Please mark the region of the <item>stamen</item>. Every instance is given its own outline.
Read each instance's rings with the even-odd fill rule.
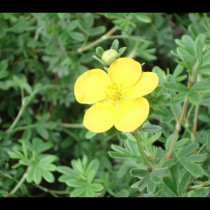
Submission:
[[[122,87],[114,83],[114,84],[111,85],[107,87],[106,91],[105,91],[107,98],[106,96],[106,101],[109,102],[114,103],[118,109],[120,103],[124,100],[125,100],[125,94],[124,96],[125,90],[122,89]]]

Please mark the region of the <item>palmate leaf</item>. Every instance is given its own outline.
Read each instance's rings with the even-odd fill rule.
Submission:
[[[192,143],[186,146],[176,153],[176,157],[179,162],[181,163],[184,168],[190,172],[193,176],[198,177],[202,176],[204,175],[204,171],[202,167],[198,164],[194,163],[197,162],[201,162],[205,160],[206,158],[206,156],[201,154],[190,154],[193,152],[199,147],[199,144],[197,143]]]
[[[72,168],[64,166],[58,166],[56,170],[63,174],[57,179],[61,182],[63,182],[68,186],[76,188],[70,193],[70,197],[91,197],[95,196],[95,192],[100,191],[104,188],[101,184],[95,182],[95,176],[98,170],[99,166],[99,161],[96,159],[92,160],[88,165],[88,160],[87,156],[84,155],[82,159],[73,160],[71,161],[72,167]]]

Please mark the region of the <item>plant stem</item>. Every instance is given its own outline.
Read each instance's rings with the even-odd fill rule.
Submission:
[[[69,128],[84,128],[84,125],[82,124],[73,124],[65,123],[61,123],[57,125],[60,127]]]
[[[41,90],[50,88],[54,88],[54,85],[46,85],[46,86],[39,88],[32,92],[32,93],[27,99],[25,103],[23,101],[22,104],[17,116],[16,117],[9,129],[6,130],[6,133],[9,133],[16,125],[20,119],[25,109],[28,105],[34,96]]]
[[[23,130],[26,130],[27,129],[36,127],[36,124],[31,124],[31,125],[16,127],[18,128],[11,129],[8,131],[7,132],[7,133],[11,133]]]
[[[186,113],[186,112],[188,105],[189,101],[187,95],[184,100],[184,103],[179,117],[176,124],[174,133],[172,141],[168,152],[166,156],[166,160],[168,160],[172,158],[173,148],[178,138],[178,137],[181,127],[182,122]],[[192,88],[192,87],[196,79],[197,75],[197,69],[199,65],[199,62],[196,62],[194,66],[193,65],[192,73],[189,77],[188,91],[189,90]]]
[[[80,53],[85,51],[92,47],[96,46],[97,45],[108,38],[110,36],[117,30],[117,27],[114,27],[104,35],[100,37],[100,38],[89,44],[85,46],[78,49],[77,52]]]
[[[141,138],[137,130],[134,131],[137,142],[138,147],[140,154],[143,159],[144,162],[148,168],[148,171],[151,172],[152,171],[152,167],[150,165],[149,161],[148,161],[145,153],[144,152],[141,140]]]
[[[187,190],[191,190],[200,188],[210,185],[210,181],[205,181],[207,182],[204,182],[198,185],[193,186],[189,186],[188,185]]]
[[[60,191],[48,189],[44,187],[37,185],[34,184],[32,185],[40,189],[45,192],[52,194],[54,197],[59,197],[55,194],[69,194],[69,192],[65,191]]]
[[[27,169],[20,180],[11,192],[4,197],[9,197],[16,193],[17,189],[18,190],[25,180],[27,176],[28,170],[29,169]]]
[[[184,118],[188,104],[189,102],[187,96],[184,101],[183,107],[180,115],[176,124],[174,133],[172,141],[168,152],[166,158],[167,160],[172,158],[172,153],[174,145],[176,142],[177,141],[179,132],[181,128],[181,124]]]

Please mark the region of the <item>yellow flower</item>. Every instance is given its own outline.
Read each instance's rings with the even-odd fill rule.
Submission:
[[[109,68],[107,73],[100,69],[92,69],[80,75],[76,81],[74,88],[75,97],[78,102],[84,104],[94,104],[86,112],[83,121],[85,127],[92,132],[100,133],[108,130],[114,125],[119,131],[128,132],[135,130],[145,121],[149,113],[149,104],[146,98],[142,97],[153,91],[158,86],[158,77],[156,73],[152,72],[143,72],[140,63],[130,58],[119,58],[112,63]]]

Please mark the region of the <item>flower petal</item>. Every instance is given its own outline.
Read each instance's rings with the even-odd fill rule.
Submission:
[[[74,87],[74,91],[76,99],[79,103],[86,104],[90,104],[95,103],[102,100],[106,97],[105,90],[107,86],[111,84],[111,81],[107,73],[104,71],[100,69],[94,69],[86,71],[86,72],[79,76],[75,83]]]
[[[87,129],[93,132],[98,133],[104,132],[108,130],[113,126],[115,118],[116,113],[116,109],[114,105],[110,103],[106,103],[98,102],[89,108],[85,114],[83,121],[84,124]]]
[[[126,96],[129,98],[137,98],[146,95],[150,93],[157,87],[158,83],[158,77],[156,73],[152,72],[146,72],[142,73],[140,78],[135,85],[130,88],[126,91]]]
[[[117,114],[116,119],[114,124],[117,129],[124,132],[130,132],[137,129],[146,119],[148,117],[149,111],[149,105],[148,100],[143,97],[139,97],[141,98],[134,99],[130,99],[123,101],[120,105],[119,109],[117,110]]]
[[[124,88],[129,87],[135,84],[136,82],[140,77],[142,69],[140,63],[136,61],[131,58],[120,58],[116,60],[110,65],[110,66],[108,70],[108,74],[113,82],[117,84],[117,85],[121,85],[123,89]]]

